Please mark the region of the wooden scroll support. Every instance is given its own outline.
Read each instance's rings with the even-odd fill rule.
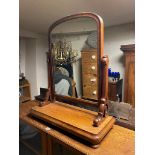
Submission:
[[[104,118],[108,107],[107,103],[108,95],[108,67],[109,61],[108,56],[103,56],[103,58],[101,60],[101,65],[102,71],[101,75],[103,79],[102,82],[102,92],[101,92],[102,94],[101,99],[99,105],[99,111],[97,116],[94,120],[93,122],[93,126],[98,127],[101,123],[103,121],[103,117]]]

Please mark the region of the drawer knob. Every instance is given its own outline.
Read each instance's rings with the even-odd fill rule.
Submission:
[[[93,90],[93,95],[96,95],[97,94],[96,89],[94,92]]]
[[[91,82],[95,82],[96,81],[95,77],[94,79],[90,79]]]
[[[92,66],[91,69],[94,70],[95,70],[95,66]]]
[[[94,60],[96,57],[97,56],[93,55],[90,57]]]

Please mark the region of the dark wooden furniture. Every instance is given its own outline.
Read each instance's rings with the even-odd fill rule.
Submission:
[[[40,88],[40,94],[36,96],[35,97],[36,100],[43,102],[45,99],[46,101],[47,92],[48,94],[48,89],[46,88]],[[76,84],[72,79],[72,89],[73,95],[71,96],[76,96],[76,89],[75,88]]]
[[[108,82],[108,99],[112,101],[117,101],[121,102],[122,100],[122,89],[123,79],[121,79],[116,82]]]
[[[44,101],[40,103],[40,106],[33,107],[31,110],[31,115],[36,118],[57,127],[62,130],[68,133],[72,133],[75,136],[86,141],[93,147],[98,147],[100,143],[105,136],[112,128],[115,121],[113,117],[107,115],[106,111],[107,109],[107,103],[106,101],[108,97],[108,57],[103,55],[104,43],[103,36],[103,30],[104,30],[102,18],[95,14],[91,13],[81,13],[65,17],[57,21],[50,26],[48,35],[49,43],[49,53],[47,54],[48,58],[48,89],[47,94]],[[97,101],[91,101],[78,98],[75,98],[68,96],[59,95],[55,93],[54,75],[55,71],[54,57],[55,53],[54,52],[52,38],[51,34],[56,27],[58,25],[64,22],[71,21],[69,20],[78,19],[82,17],[88,17],[92,19],[96,22],[97,28],[97,41],[96,58],[96,70],[91,73],[97,73],[97,84],[96,97]],[[94,106],[98,108],[98,112],[92,112],[88,110],[65,104],[64,103],[68,102],[85,104],[89,104],[90,106]],[[61,97],[61,103],[59,100]],[[85,60],[89,57],[87,56]],[[86,66],[82,66],[83,68]]]
[[[49,125],[31,117],[29,116],[31,108],[39,104],[35,101],[30,101],[25,103],[20,104],[19,110],[20,110],[19,116],[21,120],[36,128],[41,132],[43,132],[42,137],[43,137],[42,144],[42,155],[52,155],[52,153],[56,151],[54,151],[55,147],[54,148],[54,143],[58,143],[62,145],[66,148],[71,151],[73,151],[72,154],[76,154],[99,155],[107,154],[108,155],[112,155],[116,154],[120,155],[124,155],[124,153],[127,155],[133,155],[135,154],[134,143],[134,131],[121,127],[117,125],[114,125],[109,134],[107,134],[105,138],[101,142],[99,147],[95,149],[86,145],[83,141],[80,141],[73,136],[70,136],[65,133],[58,130],[52,126],[49,126]]]
[[[34,117],[40,118],[42,120],[58,127],[69,133],[71,133],[77,136],[82,139],[84,139],[89,142],[87,144],[93,147],[98,147],[98,145],[106,134],[110,131],[108,130],[111,129],[115,121],[115,119],[110,116],[106,116],[100,126],[98,127],[97,128],[92,125],[92,121],[90,120],[94,119],[97,114],[96,112],[92,112],[92,111],[73,106],[56,101],[51,104],[49,104],[41,108],[37,106],[32,108],[31,111]]]
[[[30,150],[30,152],[32,152],[37,155],[46,155],[47,153],[47,141],[46,136],[48,135],[44,132],[40,130],[38,130],[38,134],[31,138],[25,139],[20,138],[19,141],[20,143],[24,145],[24,146]],[[27,153],[26,152],[22,152],[26,150],[21,150],[19,151],[23,154]],[[21,149],[24,147],[20,148]]]
[[[82,61],[82,71],[83,87],[83,98],[89,99],[93,99],[97,100],[98,96],[98,75],[97,58],[97,52],[94,50],[89,50],[85,51],[87,50],[81,52],[82,56],[81,55]]]
[[[124,102],[129,103],[134,107],[135,107],[135,45],[133,44],[129,45],[123,45],[122,44],[121,49],[124,53],[125,59],[125,74],[124,91]]]
[[[94,126],[99,126],[100,122],[101,124],[102,119],[105,115],[106,107],[106,101],[108,94],[108,59],[105,55],[104,57],[104,40],[103,36],[104,30],[104,24],[102,18],[95,14],[88,12],[84,12],[86,13],[81,13],[65,17],[57,21],[50,26],[48,33],[49,46],[48,63],[48,70],[49,84],[48,88],[51,95],[50,94],[51,101],[55,101],[53,100],[60,98],[66,102],[67,100],[69,103],[71,99],[73,103],[74,102],[79,102],[83,104],[95,105],[96,104],[96,107],[99,107],[99,112],[95,119],[94,120]],[[82,17],[88,17],[92,19],[96,22],[97,30],[97,37],[98,45],[96,51],[97,49],[97,65],[99,69],[98,70],[98,100],[97,105],[96,103],[81,99],[71,98],[64,96],[59,95],[54,93],[54,87],[53,80],[50,79],[53,79],[54,69],[54,60],[52,56],[54,54],[51,52],[53,47],[52,42],[51,33],[56,26],[64,22],[75,19],[81,18]]]
[[[25,102],[31,100],[31,94],[30,89],[30,85],[27,80],[27,83],[22,83],[24,84],[19,85],[19,89],[21,93],[21,97],[20,95],[19,100],[20,103]]]
[[[20,137],[19,136],[20,140],[19,138],[20,143],[21,143],[32,152],[37,155],[47,155],[47,138],[46,140],[47,135],[45,131],[44,133],[44,130],[39,130],[41,129],[37,128],[28,121],[27,122],[27,118],[29,118],[28,114],[29,114],[31,107],[38,105],[38,102],[36,101],[31,101],[33,100],[26,102],[20,104],[19,111],[19,116],[20,120],[26,123],[31,126],[33,127],[31,128],[36,128],[38,132],[38,136],[37,134],[35,137],[24,139]],[[39,149],[37,145],[40,145],[40,147]],[[38,137],[39,135],[39,138],[34,138],[37,137]],[[37,141],[34,140],[36,139]]]
[[[35,96],[35,99],[39,101],[43,101],[47,98],[46,97],[48,90],[47,88],[40,88],[40,95]]]

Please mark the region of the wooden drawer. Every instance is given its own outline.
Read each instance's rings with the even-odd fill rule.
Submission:
[[[83,87],[83,97],[86,98],[93,99],[97,99],[98,94],[97,87],[93,86],[86,85],[84,86]]]
[[[97,88],[97,81],[98,83],[97,75],[95,74],[83,74],[83,87],[85,85],[96,86]]]
[[[85,52],[83,51],[81,52],[82,56],[82,62],[90,62],[88,63],[93,62],[97,62],[97,52],[96,51],[92,52],[93,51],[89,51]]]
[[[88,63],[84,62],[82,62],[82,71],[84,75],[84,73],[89,74],[96,74],[97,76],[97,62],[95,63],[86,62]]]

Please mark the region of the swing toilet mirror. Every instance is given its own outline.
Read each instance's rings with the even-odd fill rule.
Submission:
[[[102,65],[101,59],[103,58],[103,50],[104,46],[103,35],[104,37],[103,30],[104,30],[103,25],[103,21],[98,15],[91,13],[82,13],[78,14],[65,17],[57,21],[50,26],[48,38],[49,38],[49,72],[50,70],[49,77],[49,86],[51,90],[51,100],[59,100],[65,102],[79,103],[84,103],[96,106],[98,106],[101,101],[102,96],[103,92]]]

